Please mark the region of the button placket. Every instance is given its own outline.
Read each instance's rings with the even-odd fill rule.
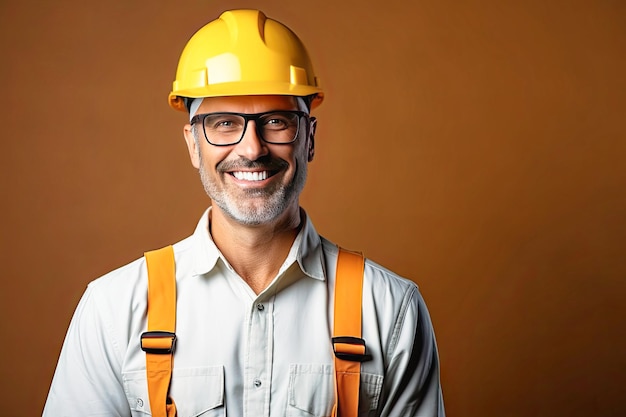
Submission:
[[[271,387],[273,340],[274,328],[271,298],[262,300],[255,300],[250,307],[249,313],[248,342],[248,351],[246,369],[247,389],[244,389],[244,407],[247,411],[246,415],[264,416],[268,406],[269,391]]]

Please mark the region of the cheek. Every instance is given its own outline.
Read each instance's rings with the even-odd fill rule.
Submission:
[[[296,152],[291,153],[288,155],[282,155],[278,157],[284,160],[289,163],[289,170],[293,172],[299,170],[302,164],[306,161],[303,157],[303,153],[299,150]]]
[[[198,157],[204,170],[213,171],[218,164],[223,161],[228,159],[231,152],[227,149],[215,147],[209,144],[202,144],[198,149]]]
[[[300,147],[296,155],[296,158],[298,165],[306,165],[311,160],[312,156],[312,149],[309,145],[308,140],[307,143]]]
[[[309,141],[302,140],[304,141],[298,141],[295,146],[294,146],[290,155],[291,160],[297,160],[299,164],[302,160],[306,161],[308,157],[309,151]]]

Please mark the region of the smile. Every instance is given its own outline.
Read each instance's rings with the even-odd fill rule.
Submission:
[[[268,178],[270,175],[268,171],[256,171],[252,172],[246,171],[235,171],[231,173],[235,178],[239,180],[252,181],[262,181]]]

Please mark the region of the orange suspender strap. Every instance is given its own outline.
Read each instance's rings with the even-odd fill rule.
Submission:
[[[146,371],[151,412],[153,417],[176,417],[176,407],[174,401],[168,396],[173,364],[173,355],[176,339],[175,331],[176,313],[176,285],[174,253],[171,245],[161,249],[144,253],[148,274],[148,326],[147,331],[141,335],[141,347],[146,353]]]
[[[337,399],[337,403],[334,415],[342,417],[358,417],[360,373],[361,362],[370,360],[371,356],[366,354],[365,343],[361,336],[362,314],[362,295],[364,264],[364,258],[362,254],[339,248],[336,273],[335,292],[333,346],[335,357],[335,364]]]

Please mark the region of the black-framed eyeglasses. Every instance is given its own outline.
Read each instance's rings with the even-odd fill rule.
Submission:
[[[195,115],[189,122],[193,125],[197,123],[202,124],[204,134],[208,143],[217,146],[227,146],[239,143],[243,138],[250,120],[254,121],[257,135],[264,141],[271,144],[286,144],[293,143],[297,138],[300,130],[302,118],[310,119],[306,112],[294,110],[277,110],[261,113],[251,114],[228,112],[207,113]]]

